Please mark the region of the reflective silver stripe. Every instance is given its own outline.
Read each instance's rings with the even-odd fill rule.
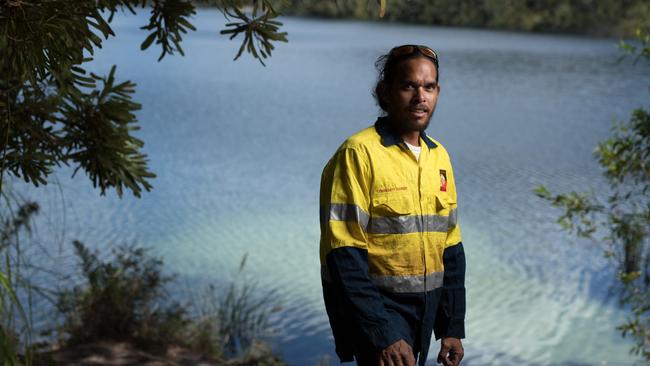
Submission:
[[[452,209],[449,215],[449,228],[452,228],[457,225],[457,209]]]
[[[330,204],[328,220],[337,221],[346,221],[357,222],[365,230],[368,224],[369,220],[369,215],[362,209],[358,206],[353,204],[347,204],[333,203]]]
[[[430,291],[434,289],[442,287],[443,283],[443,278],[444,272],[435,272],[425,276],[420,275],[404,276],[395,276],[377,275],[371,274],[370,277],[373,282],[379,289],[390,292],[397,293],[409,293]],[[321,280],[328,283],[332,282],[327,265],[321,265]]]
[[[449,229],[457,224],[457,214],[455,209],[451,211],[449,216],[433,215],[420,215],[404,216],[382,217],[371,217],[362,209],[358,205],[350,204],[332,203],[329,208],[329,212],[323,207],[321,207],[321,226],[326,227],[328,221],[342,221],[357,222],[366,232],[374,234],[404,234],[418,232],[447,232]]]
[[[412,216],[378,217],[371,217],[367,231],[368,233],[377,234],[404,234],[418,232],[447,232],[450,220],[449,216],[431,215],[416,215]]]
[[[444,272],[435,272],[425,276],[421,275],[401,276],[389,276],[375,275],[371,274],[371,278],[377,287],[388,292],[401,293],[426,292],[443,286],[443,278]]]

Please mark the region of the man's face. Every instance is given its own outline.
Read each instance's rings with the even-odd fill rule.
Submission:
[[[436,81],[437,73],[434,63],[423,56],[403,61],[398,66],[396,76],[390,85],[384,85],[382,96],[387,106],[388,115],[397,125],[401,132],[424,131],[427,127],[435,109],[440,88]]]

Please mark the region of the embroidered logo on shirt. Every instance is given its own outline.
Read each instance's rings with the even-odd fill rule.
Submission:
[[[440,173],[440,191],[442,192],[446,192],[447,190],[447,179],[446,170],[442,170],[441,168]]]
[[[405,185],[404,187],[388,187],[380,188],[375,191],[378,193],[383,193],[397,191],[405,191],[408,189]]]

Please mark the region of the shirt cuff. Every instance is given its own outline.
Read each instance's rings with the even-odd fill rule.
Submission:
[[[385,350],[387,347],[404,338],[400,333],[396,331],[394,325],[388,323],[381,325],[369,330],[368,334],[370,342],[377,351]]]
[[[443,335],[443,337],[451,337],[461,339],[465,339],[465,332],[464,319],[452,319],[449,323],[447,330]]]

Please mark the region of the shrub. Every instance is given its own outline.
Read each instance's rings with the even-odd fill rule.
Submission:
[[[144,347],[174,343],[182,340],[182,333],[189,321],[185,308],[179,304],[170,300],[164,286],[174,278],[161,273],[162,260],[149,256],[146,249],[128,245],[118,247],[112,251],[113,258],[106,261],[102,261],[79,241],[74,241],[75,252],[79,259],[85,283],[63,291],[59,294],[58,305],[65,318],[62,330],[69,337],[68,342],[72,344],[84,343],[96,340],[130,340]]]
[[[191,305],[183,305],[172,301],[165,290],[175,277],[162,274],[162,259],[151,257],[146,249],[131,245],[114,248],[110,258],[103,260],[79,241],[73,241],[75,253],[79,259],[83,283],[60,292],[57,305],[64,317],[61,332],[70,346],[102,340],[129,341],[142,348],[161,348],[172,345],[181,346],[214,358],[228,357],[234,364],[251,365],[282,365],[267,346],[260,340],[268,326],[269,315],[276,310],[273,291],[263,292],[257,297],[256,283],[241,277],[232,281],[226,291],[220,295],[213,285]],[[243,275],[246,256],[239,267],[239,275]]]

